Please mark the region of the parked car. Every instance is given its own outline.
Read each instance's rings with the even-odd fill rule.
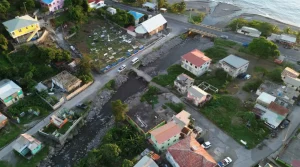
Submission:
[[[200,137],[201,138],[196,139],[199,144],[203,144],[204,143],[204,139]]]
[[[87,105],[83,103],[78,103],[80,104],[76,104],[76,108],[77,107],[81,109],[87,109],[89,107]]]
[[[122,65],[118,70],[119,74],[120,73],[126,69],[126,65]]]
[[[247,79],[247,80],[251,78],[251,75],[250,75],[246,73],[242,73],[237,76],[238,79]]]
[[[74,46],[70,46],[71,50],[75,51],[75,47]]]
[[[218,167],[224,167],[228,165],[232,162],[232,159],[230,157],[226,157],[226,158],[219,162],[217,164]]]
[[[286,119],[284,120],[283,120],[280,126],[281,129],[283,129],[289,126],[290,122],[290,120]]]
[[[229,37],[225,35],[224,35],[219,36],[223,39],[228,39]]]
[[[200,145],[205,149],[207,149],[211,147],[211,143],[208,141],[206,142],[205,142],[202,144]]]

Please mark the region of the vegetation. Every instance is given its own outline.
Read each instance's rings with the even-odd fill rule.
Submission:
[[[87,1],[75,0],[65,0],[64,3],[64,8],[68,8],[68,18],[78,23],[81,23],[87,20],[87,13],[90,11],[89,6]]]
[[[262,120],[255,118],[255,114],[253,112],[249,112],[244,108],[239,99],[231,96],[221,95],[216,95],[213,100],[207,103],[201,111],[204,115],[212,121],[218,126],[231,136],[237,141],[239,142],[242,140],[247,142],[247,148],[253,148],[259,143],[269,134],[269,130],[264,124]],[[247,126],[247,122],[249,126]]]
[[[280,165],[280,167],[292,167],[292,166],[285,162],[279,159],[276,159],[276,163]]]
[[[178,75],[184,73],[190,76],[190,77],[194,77],[194,75],[190,72],[184,69],[178,64],[170,66],[167,70],[168,74],[160,75],[159,75],[155,77],[154,77],[152,81],[162,86],[174,85],[174,81]]]
[[[259,79],[255,79],[257,80],[250,81],[245,84],[242,89],[247,92],[249,92],[257,90],[262,83],[263,81]]]
[[[8,41],[5,37],[4,35],[0,34],[0,55],[5,55],[7,53],[8,47]],[[1,5],[0,7],[1,9]]]
[[[79,69],[76,75],[77,77],[83,81],[83,83],[87,83],[93,81],[93,77],[91,73],[91,69],[92,67],[90,61],[91,63],[91,59],[87,56],[84,56],[81,60],[79,64]]]
[[[188,20],[193,24],[200,24],[203,20],[205,17],[205,13],[201,12],[196,15],[190,16],[192,17]]]
[[[114,115],[116,123],[117,122],[124,121],[125,119],[126,112],[128,112],[129,108],[128,110],[128,105],[121,102],[123,101],[119,100],[115,100],[117,101],[113,101],[111,102],[113,115]]]
[[[111,80],[105,84],[103,88],[102,89],[114,90],[115,88],[115,80],[113,79]]]
[[[231,48],[237,45],[237,43],[233,41],[227,40],[220,38],[215,38],[214,40],[214,44],[219,46],[230,47]]]
[[[7,113],[14,117],[19,117],[22,124],[24,124],[32,121],[35,119],[41,118],[49,114],[48,110],[49,111],[51,110],[50,106],[39,97],[35,95],[30,95],[25,98],[21,99],[16,103],[12,105],[12,106],[8,108]],[[31,109],[38,112],[39,112],[39,116],[35,116],[33,113],[29,113],[30,108]],[[20,117],[20,115],[23,111],[25,114],[25,116],[24,117]]]
[[[171,108],[174,112],[178,113],[182,111],[183,109],[184,111],[185,105],[182,103],[175,104],[173,103],[168,103],[164,104]]]
[[[1,0],[0,3],[0,18],[4,19],[5,17],[6,19],[6,15],[10,7],[10,3],[6,0]]]
[[[68,121],[67,123],[63,125],[59,130],[58,128],[58,132],[61,134],[65,134],[73,124],[73,123]]]
[[[282,68],[277,68],[271,71],[268,71],[266,76],[269,77],[267,78],[275,82],[281,83],[282,81],[281,76]]]
[[[42,98],[43,98],[49,103],[53,106],[54,105],[58,103],[59,101],[55,96],[51,96],[49,95],[47,90],[44,90],[38,93]]]
[[[224,58],[227,56],[228,56],[228,52],[226,51],[227,50],[219,46],[214,46],[214,47],[204,50],[205,55],[212,59],[212,63],[215,63]]]
[[[0,137],[0,148],[1,148],[6,145],[10,143],[13,140],[19,136],[22,131],[22,128],[17,125],[16,125],[12,123],[8,122],[4,128],[0,130],[0,136],[4,136],[5,137]]]
[[[278,50],[278,46],[272,42],[263,37],[259,37],[261,38],[254,38],[250,44],[249,45],[249,51],[254,54],[261,58],[266,59],[270,57],[276,57],[280,55],[280,51]]]
[[[29,160],[28,160],[20,155],[19,153],[16,153],[19,158],[19,161],[18,161],[16,166],[19,167],[29,167],[38,166],[39,163],[48,155],[49,151],[49,147],[44,147],[44,148]]]
[[[150,86],[148,90],[141,98],[141,102],[147,101],[149,104],[154,104],[158,103],[158,99],[157,94],[159,93],[159,89],[155,87],[151,86]]]
[[[170,11],[174,13],[184,13],[182,12],[186,11],[186,4],[183,0],[182,2],[175,3],[170,6]]]
[[[119,25],[119,26],[123,27],[127,27],[135,24],[135,21],[133,16],[126,11],[118,8],[116,9],[117,11],[117,13],[113,15],[111,15],[107,10],[106,11],[107,7],[103,7],[103,8],[98,9],[98,15],[102,17],[103,16]]]
[[[168,8],[169,5],[167,0],[157,0],[158,8],[158,9],[163,8]]]
[[[81,160],[75,167],[89,167],[91,166],[96,167],[113,166],[132,167],[133,163],[130,159],[131,159],[144,150],[145,147],[144,136],[140,135],[132,126],[123,125],[119,127],[114,127],[108,131],[104,137],[100,146],[89,153],[87,157]]]

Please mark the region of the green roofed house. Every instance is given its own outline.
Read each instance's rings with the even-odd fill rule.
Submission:
[[[13,149],[19,153],[23,156],[27,158],[29,158],[34,155],[38,153],[42,148],[42,143],[38,140],[32,137],[31,135],[27,134],[21,134],[19,138],[18,138],[13,146]]]
[[[143,18],[144,14],[134,11],[130,10],[128,13],[132,15],[134,17],[135,21],[135,25],[137,25],[141,22],[144,21]]]
[[[20,99],[24,97],[23,92],[21,87],[20,87],[12,81],[8,79],[4,79],[0,81],[0,99],[3,104],[8,107],[9,106],[16,102]]]

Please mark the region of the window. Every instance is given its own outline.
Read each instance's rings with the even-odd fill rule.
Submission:
[[[33,27],[33,25],[30,26]]]
[[[202,68],[202,66],[199,67]]]
[[[176,140],[175,138],[173,142],[177,141]]]
[[[167,140],[170,141],[170,139]]]
[[[192,66],[192,63],[189,64]]]
[[[20,30],[19,28],[19,32],[22,32],[21,28]]]
[[[10,34],[15,35],[15,33],[13,32]]]
[[[194,67],[197,69],[197,66]]]
[[[168,147],[170,144],[171,143],[168,143]]]
[[[188,63],[187,59],[186,62],[187,63]]]
[[[161,148],[164,149],[164,146]]]
[[[28,29],[28,27],[25,28]]]

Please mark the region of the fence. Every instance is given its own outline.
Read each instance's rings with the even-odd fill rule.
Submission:
[[[76,36],[76,32],[74,32],[74,33],[70,35],[65,37],[66,40],[74,36],[75,34]]]
[[[79,88],[77,89],[73,92],[66,96],[66,100],[70,100],[71,99],[78,94],[84,90],[92,84],[94,82],[90,82],[86,84],[85,84]]]

